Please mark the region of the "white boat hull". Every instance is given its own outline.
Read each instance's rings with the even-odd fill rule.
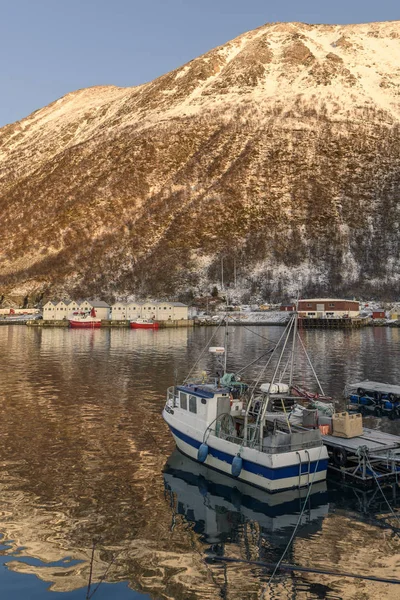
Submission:
[[[296,488],[306,487],[313,483],[326,480],[328,461],[328,454],[325,446],[320,446],[303,450],[270,454],[246,447],[239,447],[238,445],[210,434],[207,438],[208,454],[204,464],[225,474],[232,476],[232,461],[239,451],[243,461],[243,467],[237,479],[272,492]],[[177,446],[181,452],[198,462],[198,450],[203,441],[204,431],[199,431],[181,422],[170,413],[164,410],[163,417],[169,426]]]

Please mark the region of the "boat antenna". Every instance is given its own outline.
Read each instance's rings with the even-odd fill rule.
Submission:
[[[227,308],[228,304],[226,304],[225,322],[224,343],[225,348],[224,357],[224,375],[226,374],[227,370],[227,358],[228,338],[228,310]],[[228,298],[227,296],[226,303],[228,303]]]
[[[220,329],[222,325],[222,322],[220,322],[217,327],[213,334],[210,338],[206,345],[203,349],[198,358],[189,372],[184,381],[185,384],[189,379],[192,373],[195,369],[200,361],[205,352],[210,345],[216,335]]]

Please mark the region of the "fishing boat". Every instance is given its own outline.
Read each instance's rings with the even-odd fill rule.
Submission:
[[[92,310],[88,312],[75,312],[69,320],[69,326],[72,328],[101,328],[101,318],[96,316],[96,312],[93,307]]]
[[[152,320],[153,319],[138,318],[130,321],[130,327],[134,329],[158,329],[159,327],[159,323]]]
[[[209,347],[209,351],[219,359],[219,369],[213,377],[204,372],[200,379],[190,380],[188,376],[181,385],[169,387],[163,414],[179,450],[184,454],[197,461],[239,480],[272,492],[305,487],[326,479],[328,452],[323,443],[319,426],[305,426],[290,422],[282,396],[288,397],[291,386],[278,381],[278,372],[289,337],[293,334],[293,347],[296,339],[297,315],[287,325],[283,334],[271,353],[271,357],[275,354],[283,339],[281,352],[272,376],[268,382],[261,382],[261,377],[266,373],[264,368],[253,386],[249,386],[233,373],[227,372],[227,354],[224,347]],[[275,400],[282,400],[280,413],[273,410]],[[293,362],[290,371],[290,381],[293,373]]]

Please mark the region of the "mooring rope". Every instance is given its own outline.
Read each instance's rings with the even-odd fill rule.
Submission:
[[[399,525],[400,527],[400,520],[399,516],[395,513],[386,496],[380,484],[377,476],[373,468],[370,460],[368,455],[366,454],[365,453],[366,462],[370,469],[374,477],[378,487],[391,513]],[[398,531],[392,528],[392,529],[396,536],[400,539],[400,535],[399,535]]]
[[[274,569],[265,587],[261,592],[260,600],[263,600],[265,592],[270,585],[285,556],[292,543],[302,519],[307,503],[311,493],[312,488],[316,475],[323,447],[325,446],[321,445],[320,450],[311,482],[309,486],[307,494],[301,511],[297,522],[295,526],[291,536],[279,560],[276,564]]]
[[[400,585],[400,579],[395,579],[385,578],[369,575],[363,575],[345,572],[339,572],[321,568],[313,567],[304,567],[287,563],[281,563],[280,568],[281,571],[312,573],[330,575],[340,577],[345,577],[363,580],[367,580],[376,582],[394,584]],[[270,569],[275,567],[275,563],[269,563],[261,561],[240,559],[232,557],[220,557],[216,555],[209,555],[210,560],[217,562],[221,562],[238,563],[258,566]]]

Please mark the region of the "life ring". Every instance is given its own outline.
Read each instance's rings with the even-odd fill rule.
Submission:
[[[343,448],[334,448],[332,454],[333,461],[336,466],[341,467],[345,465],[347,461],[347,451]]]

